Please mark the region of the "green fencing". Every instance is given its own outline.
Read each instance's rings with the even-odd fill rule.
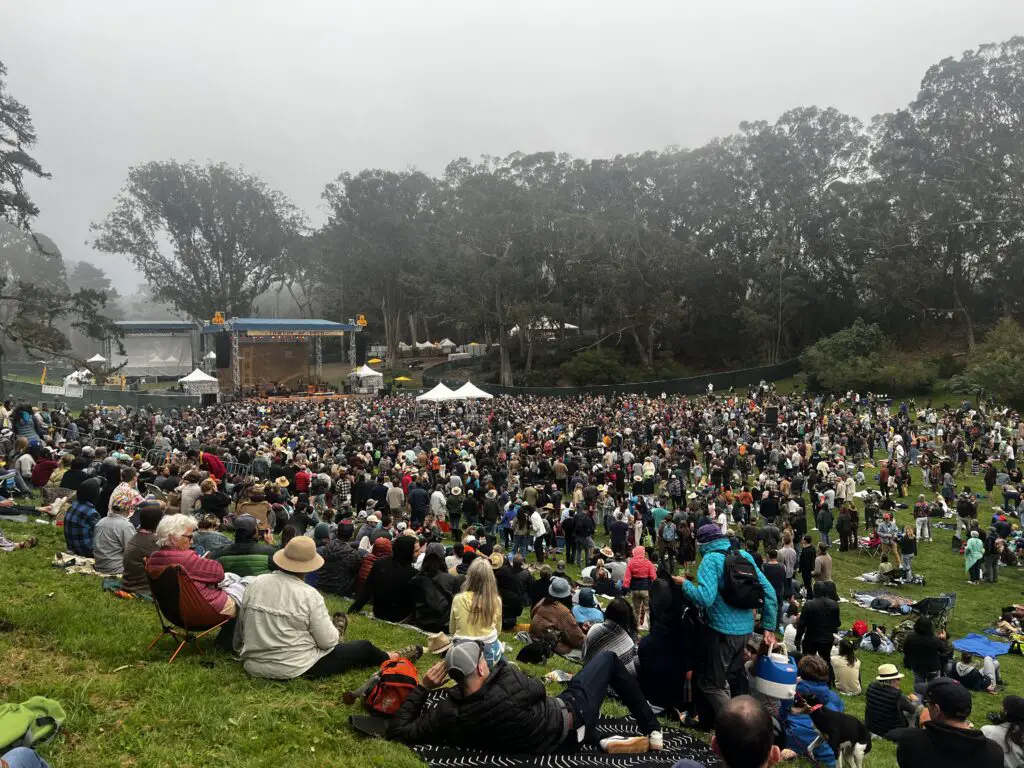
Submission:
[[[793,359],[775,364],[707,374],[695,377],[604,385],[565,387],[509,387],[477,381],[473,382],[482,389],[492,394],[552,396],[605,395],[632,393],[655,395],[666,394],[701,394],[706,392],[709,384],[713,385],[715,391],[720,392],[736,387],[745,387],[757,384],[761,381],[771,382],[794,376],[800,369],[799,360]],[[423,376],[423,386],[428,389],[441,382],[452,388],[461,386],[466,380],[446,375],[455,370],[471,371],[480,367],[475,361],[462,360],[443,363],[430,368]]]
[[[66,403],[70,409],[75,410],[90,405],[124,406],[136,409],[143,407],[150,409],[160,408],[166,410],[198,405],[200,401],[199,396],[156,391],[138,391],[89,387],[84,387],[83,397],[68,397],[55,394],[43,394],[40,384],[31,384],[4,378],[3,383],[4,398],[36,405],[44,402],[52,405],[56,403]]]

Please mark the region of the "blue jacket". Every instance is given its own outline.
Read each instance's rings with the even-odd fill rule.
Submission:
[[[735,608],[727,604],[718,593],[723,578],[725,555],[731,547],[728,538],[721,538],[699,546],[702,557],[697,574],[699,584],[684,582],[683,589],[686,596],[693,602],[706,609],[708,622],[712,629],[724,635],[747,635],[754,631],[754,616],[752,610]],[[774,631],[778,612],[778,601],[774,589],[748,553],[741,550],[741,555],[753,564],[764,591],[764,603],[762,613],[765,627]],[[707,556],[718,551],[724,555]]]
[[[845,705],[843,699],[835,690],[829,688],[827,683],[799,679],[796,688],[796,692],[802,695],[812,695],[827,708],[839,712],[845,712]],[[792,700],[782,700],[780,704],[780,719],[785,721],[789,715],[793,702]]]

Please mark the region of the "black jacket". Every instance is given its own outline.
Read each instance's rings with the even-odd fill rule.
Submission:
[[[956,728],[942,723],[929,722],[921,729],[908,729],[900,735],[897,750],[897,762],[900,768],[963,768],[967,766],[974,768],[1003,768],[1003,753],[1000,747],[977,730]]]
[[[318,583],[319,590],[347,597],[353,594],[356,578],[361,562],[361,558],[358,551],[347,542],[332,539],[327,545],[318,549],[318,553],[324,558],[324,564],[319,572]]]
[[[840,610],[838,603],[827,597],[817,597],[806,602],[797,622],[796,640],[799,645],[804,638],[813,643],[833,643],[834,634],[841,626]]]
[[[430,577],[420,573],[413,578],[409,586],[413,593],[414,609],[413,625],[429,632],[440,632],[446,630],[449,624],[453,598],[458,589],[458,578],[446,572],[442,572]]]
[[[865,725],[871,733],[884,737],[892,730],[906,727],[909,723],[915,707],[900,690],[882,682],[875,681],[868,686],[865,692],[865,714],[864,719]]]
[[[424,710],[428,691],[419,686],[411,692],[389,725],[387,735],[391,739],[413,744],[433,744],[481,749],[494,753],[517,753],[544,754],[557,751],[563,741],[564,724],[563,709],[553,698],[549,698],[542,682],[529,676],[502,660],[496,664],[479,690],[466,697],[458,687],[448,689],[436,706]]]
[[[904,658],[903,663],[905,667],[920,674],[927,674],[942,671],[946,659],[951,658],[953,651],[949,643],[935,635],[924,635],[913,632],[906,637],[904,645]]]
[[[412,616],[414,609],[413,591],[409,587],[410,582],[417,573],[411,564],[405,565],[395,562],[394,557],[384,557],[374,562],[369,575],[360,593],[349,608],[348,613],[358,613],[367,602],[373,602],[373,617],[393,622],[402,622]]]
[[[526,604],[527,596],[524,590],[523,582],[517,578],[517,574],[512,567],[505,565],[494,572],[497,588],[502,601],[502,629],[507,631],[515,625]]]
[[[799,554],[799,571],[805,575],[809,576],[813,573],[816,554],[816,549],[812,546],[803,546]]]

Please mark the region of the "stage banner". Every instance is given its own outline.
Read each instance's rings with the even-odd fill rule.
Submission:
[[[48,385],[44,384],[40,386],[42,395],[58,395],[62,396],[66,394],[66,389],[64,385]]]
[[[75,398],[82,398],[84,395],[84,387],[80,385],[75,385],[67,384],[63,389],[66,397]]]

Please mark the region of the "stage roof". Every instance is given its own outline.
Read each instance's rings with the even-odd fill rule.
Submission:
[[[186,333],[198,330],[198,324],[188,321],[162,320],[155,320],[151,321],[116,321],[115,325],[122,331],[126,333],[136,333],[159,332],[165,333],[174,332]]]
[[[347,331],[357,331],[359,326],[318,319],[260,318],[230,318],[222,325],[207,324],[201,331],[205,334],[216,333],[223,330],[247,333],[314,334],[334,334]]]

